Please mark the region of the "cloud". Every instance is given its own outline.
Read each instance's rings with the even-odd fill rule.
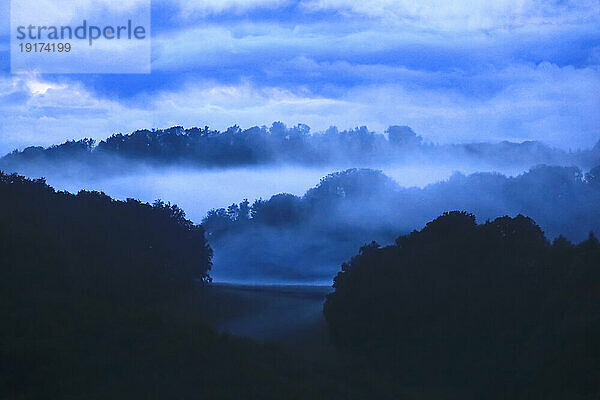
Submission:
[[[5,153],[15,148],[19,148],[29,145],[49,145],[69,139],[79,139],[85,137],[106,137],[119,123],[118,113],[126,112],[126,108],[115,102],[99,99],[76,82],[64,82],[60,84],[45,81],[38,76],[32,75],[0,77],[0,107],[2,114],[0,121],[0,129],[2,133],[0,140],[0,150]],[[128,128],[141,121],[132,120]]]
[[[422,0],[417,2],[409,0],[370,0],[364,1],[342,0],[307,0],[302,3],[303,7],[310,11],[334,10],[344,14],[353,14],[380,18],[392,24],[412,24],[426,29],[459,30],[503,29],[529,25],[538,25],[579,22],[583,20],[593,18],[597,20],[600,7],[596,1],[558,1],[536,0],[460,0],[448,2],[441,2],[433,0]]]
[[[412,70],[441,71],[452,74],[454,70],[473,71],[491,66],[502,67],[519,62],[550,62],[559,65],[593,65],[597,57],[597,48],[600,43],[598,24],[525,26],[508,31],[485,32],[481,31],[463,33],[427,31],[396,27],[392,28],[379,24],[343,20],[330,23],[315,22],[290,25],[267,22],[250,23],[246,21],[205,24],[159,34],[153,42],[153,71],[197,71],[210,78],[222,75],[254,79],[262,81],[276,75],[284,76],[286,63],[303,58],[333,64],[341,62],[364,65],[386,65],[392,68],[404,67]],[[305,76],[303,84],[311,84],[311,70],[305,69],[300,75],[297,67],[295,71],[298,82]],[[355,84],[364,84],[360,79]],[[339,76],[332,75],[333,81]]]
[[[235,124],[245,127],[268,124],[279,119],[289,125],[305,122],[315,130],[323,130],[332,125],[347,128],[362,125],[381,132],[391,124],[408,124],[429,141],[444,143],[465,141],[538,140],[564,148],[590,148],[600,137],[600,98],[596,95],[600,89],[600,72],[598,68],[561,67],[548,63],[537,65],[516,65],[500,70],[491,70],[470,78],[476,81],[505,81],[498,89],[486,96],[473,97],[454,87],[407,85],[378,81],[341,90],[334,95],[325,96],[301,87],[295,89],[273,86],[259,86],[249,81],[225,86],[217,81],[189,82],[178,90],[162,90],[144,101],[122,102],[100,98],[76,82],[48,83],[37,77],[5,79],[0,85],[0,107],[5,112],[0,127],[5,134],[0,141],[0,150],[9,151],[10,147],[37,144],[47,145],[68,139],[85,137],[104,138],[115,132],[127,132],[143,128],[160,128],[174,125],[199,126],[207,125],[221,130]],[[405,74],[407,79],[439,80],[441,75],[401,70],[386,73]],[[322,65],[306,60],[298,61],[310,64],[313,70],[332,68],[338,72],[353,69],[349,64]],[[368,73],[376,74],[377,68]]]
[[[154,3],[160,12],[153,25],[153,75],[108,75],[0,76],[0,126],[4,133],[0,140],[0,151],[31,144],[51,144],[67,139],[88,136],[103,138],[114,132],[173,125],[209,125],[221,130],[236,123],[242,126],[269,124],[276,119],[291,124],[306,123],[318,131],[333,124],[345,128],[363,124],[380,131],[390,124],[408,124],[429,140],[440,142],[538,139],[564,147],[588,147],[599,138],[600,27],[598,2],[522,0],[436,2],[430,1],[382,0],[359,2],[344,0],[233,0],[215,1],[161,0]]]
[[[56,25],[67,24],[73,22],[80,22],[84,19],[88,19],[96,17],[105,18],[109,16],[117,16],[125,14],[134,15],[138,14],[142,10],[150,10],[150,0],[121,0],[117,2],[109,0],[70,0],[67,2],[58,2],[55,0],[21,0],[17,2],[13,2],[11,9],[11,20],[14,22],[22,22],[26,25],[29,23],[36,25]]]
[[[249,10],[265,8],[275,8],[282,7],[290,3],[290,0],[166,0],[161,2],[173,4],[179,9],[179,16],[186,18],[190,18],[200,16],[205,16],[211,14],[218,14],[226,12],[236,14],[241,14]]]
[[[353,102],[347,112],[355,118],[375,122],[371,127],[383,129],[376,121],[388,121],[393,115],[400,123],[409,125],[430,140],[443,143],[462,141],[537,140],[563,148],[589,148],[600,139],[600,118],[594,110],[600,109],[600,99],[596,94],[600,89],[600,71],[596,68],[576,69],[572,67],[561,68],[555,65],[544,63],[537,66],[516,66],[478,78],[491,80],[496,76],[500,79],[511,79],[510,83],[489,97],[477,98],[466,95],[455,89],[408,89],[395,85],[354,88],[345,95],[349,99],[360,99]]]

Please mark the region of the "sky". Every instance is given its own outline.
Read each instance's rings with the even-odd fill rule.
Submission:
[[[148,74],[10,74],[10,1],[0,0],[0,154],[32,145],[49,145],[88,136],[100,140],[114,133],[179,125],[209,127],[222,130],[237,123],[243,128],[280,121],[292,126],[301,122],[320,132],[335,124],[341,130],[363,125],[382,133],[388,125],[408,125],[430,143],[539,140],[563,149],[591,148],[600,138],[600,2],[596,0],[459,0],[450,2],[394,0],[153,0],[152,5],[152,72]],[[40,6],[31,10],[32,15],[46,12],[41,3],[59,0],[40,0]],[[61,0],[64,9],[85,0]],[[122,0],[121,5],[141,0]]]

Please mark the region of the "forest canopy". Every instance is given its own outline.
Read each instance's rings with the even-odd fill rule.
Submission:
[[[478,225],[474,215],[463,212],[449,212],[428,223],[422,230],[398,237],[394,245],[381,247],[375,242],[361,248],[360,253],[343,265],[334,282],[335,291],[329,295],[324,307],[324,313],[334,339],[343,348],[357,350],[375,362],[401,372],[402,379],[413,379],[419,382],[445,381],[449,384],[476,387],[498,395],[497,389],[509,398],[526,393],[545,393],[547,398],[575,398],[598,392],[600,349],[597,338],[600,334],[600,244],[594,235],[576,245],[559,235],[551,244],[534,221],[525,216],[503,217]]]
[[[598,167],[585,172],[578,168],[540,165],[518,176],[511,177],[495,173],[455,174],[447,180],[421,188],[404,188],[380,171],[369,169],[351,169],[330,174],[301,196],[282,193],[267,199],[259,199],[251,203],[247,200],[209,211],[202,223],[215,250],[220,279],[270,279],[274,281],[310,281],[327,282],[341,263],[363,244],[374,240],[384,244],[392,243],[399,233],[407,233],[447,210],[458,209],[469,211],[483,221],[505,215],[525,214],[534,218],[551,238],[563,235],[573,241],[585,240],[590,231],[600,232],[600,187],[597,177]]]
[[[74,398],[97,399],[146,399],[151,398],[206,399],[302,399],[363,398],[374,390],[370,382],[355,373],[356,384],[338,385],[346,376],[332,368],[297,359],[273,346],[262,345],[215,332],[203,318],[203,307],[214,307],[201,297],[210,289],[211,250],[205,239],[203,227],[190,223],[178,207],[159,201],[151,205],[134,200],[116,201],[101,193],[83,191],[75,195],[56,191],[43,181],[0,173],[0,360],[0,399]]]
[[[0,166],[5,169],[17,169],[27,164],[81,162],[90,166],[100,163],[104,169],[104,173],[111,172],[110,165],[115,157],[154,164],[183,164],[200,167],[222,167],[288,164],[308,166],[325,165],[346,165],[350,163],[365,165],[381,165],[393,163],[460,161],[500,166],[509,165],[529,166],[542,163],[561,165],[576,165],[587,168],[600,164],[600,143],[593,149],[570,152],[549,147],[540,142],[530,141],[519,143],[505,142],[495,143],[435,144],[427,142],[408,126],[390,126],[382,133],[376,133],[363,126],[341,131],[333,126],[323,132],[311,132],[310,127],[304,124],[288,127],[280,122],[275,122],[269,127],[264,126],[241,129],[237,124],[224,131],[195,127],[187,129],[179,125],[166,129],[139,130],[128,134],[118,133],[98,142],[92,139],[73,140],[46,148],[38,146],[27,147],[21,151],[16,150],[0,159]]]

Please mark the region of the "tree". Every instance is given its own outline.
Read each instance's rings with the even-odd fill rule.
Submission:
[[[238,221],[244,222],[246,222],[250,219],[251,211],[248,199],[244,199],[240,204],[239,202]]]
[[[533,391],[558,389],[568,393],[598,393],[600,376],[595,366],[600,359],[600,309],[596,306],[600,300],[600,245],[594,236],[576,246],[559,236],[551,246],[538,225],[527,216],[502,217],[478,226],[473,215],[462,212],[449,212],[427,224],[424,229],[399,237],[395,245],[386,247],[366,246],[341,269],[334,281],[334,292],[328,296],[324,306],[324,315],[335,342],[346,351],[352,351],[385,369],[399,371],[399,378],[410,376],[410,381],[458,385],[494,387],[506,393],[515,390],[518,394],[526,387]]]
[[[239,216],[240,211],[238,205],[234,203],[227,208],[227,212],[228,216],[231,221],[237,221]]]
[[[594,187],[600,187],[600,164],[592,169],[585,175],[585,179],[587,183]]]
[[[399,146],[406,147],[419,146],[422,142],[422,137],[417,135],[410,127],[406,126],[391,126],[385,131],[388,135],[388,140],[393,144]]]

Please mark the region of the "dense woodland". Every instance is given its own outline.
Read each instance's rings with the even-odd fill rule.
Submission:
[[[430,185],[422,189],[401,187],[381,172],[368,169],[352,169],[328,175],[316,186],[301,196],[278,194],[267,200],[260,200],[250,203],[246,200],[223,208],[211,210],[203,221],[220,266],[221,276],[234,278],[265,277],[275,280],[303,280],[328,281],[342,261],[347,259],[363,244],[374,240],[384,244],[392,243],[399,233],[407,233],[448,210],[460,209],[474,213],[482,222],[503,215],[523,214],[535,218],[551,239],[561,234],[573,241],[583,241],[591,231],[600,232],[600,166],[585,172],[575,167],[538,166],[516,177],[507,177],[496,173],[456,174],[446,181]]]
[[[499,218],[478,226],[472,213],[450,212],[427,224],[424,229],[399,237],[393,246],[382,247],[373,242],[342,267],[323,309],[335,352],[299,357],[272,345],[255,343],[215,332],[203,318],[210,301],[212,254],[202,227],[189,222],[180,208],[158,200],[152,206],[135,200],[115,201],[101,193],[82,191],[76,195],[55,191],[42,180],[30,180],[17,175],[0,174],[0,291],[3,328],[0,332],[0,397],[10,399],[65,398],[366,399],[595,398],[600,379],[600,312],[600,246],[593,234],[576,246],[560,235],[551,244],[533,220],[523,216]],[[381,188],[393,183],[375,171],[359,170],[328,177],[299,202],[310,201],[325,207],[331,195],[346,196],[363,193],[353,174],[376,180]],[[288,219],[287,214],[268,212],[245,204],[248,225],[254,217],[268,225]],[[585,185],[597,185],[596,169],[585,178]]]
[[[362,353],[366,359],[383,369],[396,371],[399,379],[428,385],[436,381],[457,387],[469,387],[472,393],[480,392],[482,398],[593,399],[600,393],[600,243],[593,235],[576,246],[561,236],[550,243],[533,220],[523,216],[499,218],[478,226],[473,215],[462,212],[450,212],[432,221],[421,230],[399,237],[394,245],[382,247],[375,243],[362,247],[359,254],[343,265],[334,282],[335,292],[329,295],[323,309],[336,343],[343,348]]]
[[[270,346],[260,345],[216,333],[200,319],[203,292],[210,281],[211,253],[201,226],[193,225],[177,207],[160,202],[150,205],[133,200],[115,201],[100,193],[84,192],[74,195],[54,191],[41,180],[29,180],[20,176],[0,174],[0,336],[0,399],[132,398],[297,399],[365,398],[379,389],[370,387],[368,378],[355,377],[357,384],[347,383],[343,374],[334,369],[293,358]]]
[[[157,130],[139,130],[129,134],[115,134],[97,143],[92,139],[70,141],[47,148],[39,147],[28,147],[21,151],[16,150],[0,159],[0,168],[18,171],[23,167],[40,166],[46,168],[67,163],[81,162],[90,167],[102,167],[101,173],[114,173],[119,171],[112,168],[115,158],[160,165],[173,163],[204,167],[250,166],[280,163],[309,166],[320,165],[382,165],[390,163],[443,162],[460,160],[465,163],[482,163],[490,165],[517,165],[529,166],[542,163],[561,165],[576,165],[587,168],[600,164],[600,142],[592,149],[569,152],[549,147],[539,142],[514,143],[510,142],[439,145],[427,143],[408,126],[391,126],[383,133],[375,133],[364,126],[342,131],[333,126],[324,132],[311,133],[309,127],[302,124],[289,128],[280,122],[274,122],[271,127],[253,127],[242,130],[237,124],[222,132],[205,127],[185,129],[180,126]]]

